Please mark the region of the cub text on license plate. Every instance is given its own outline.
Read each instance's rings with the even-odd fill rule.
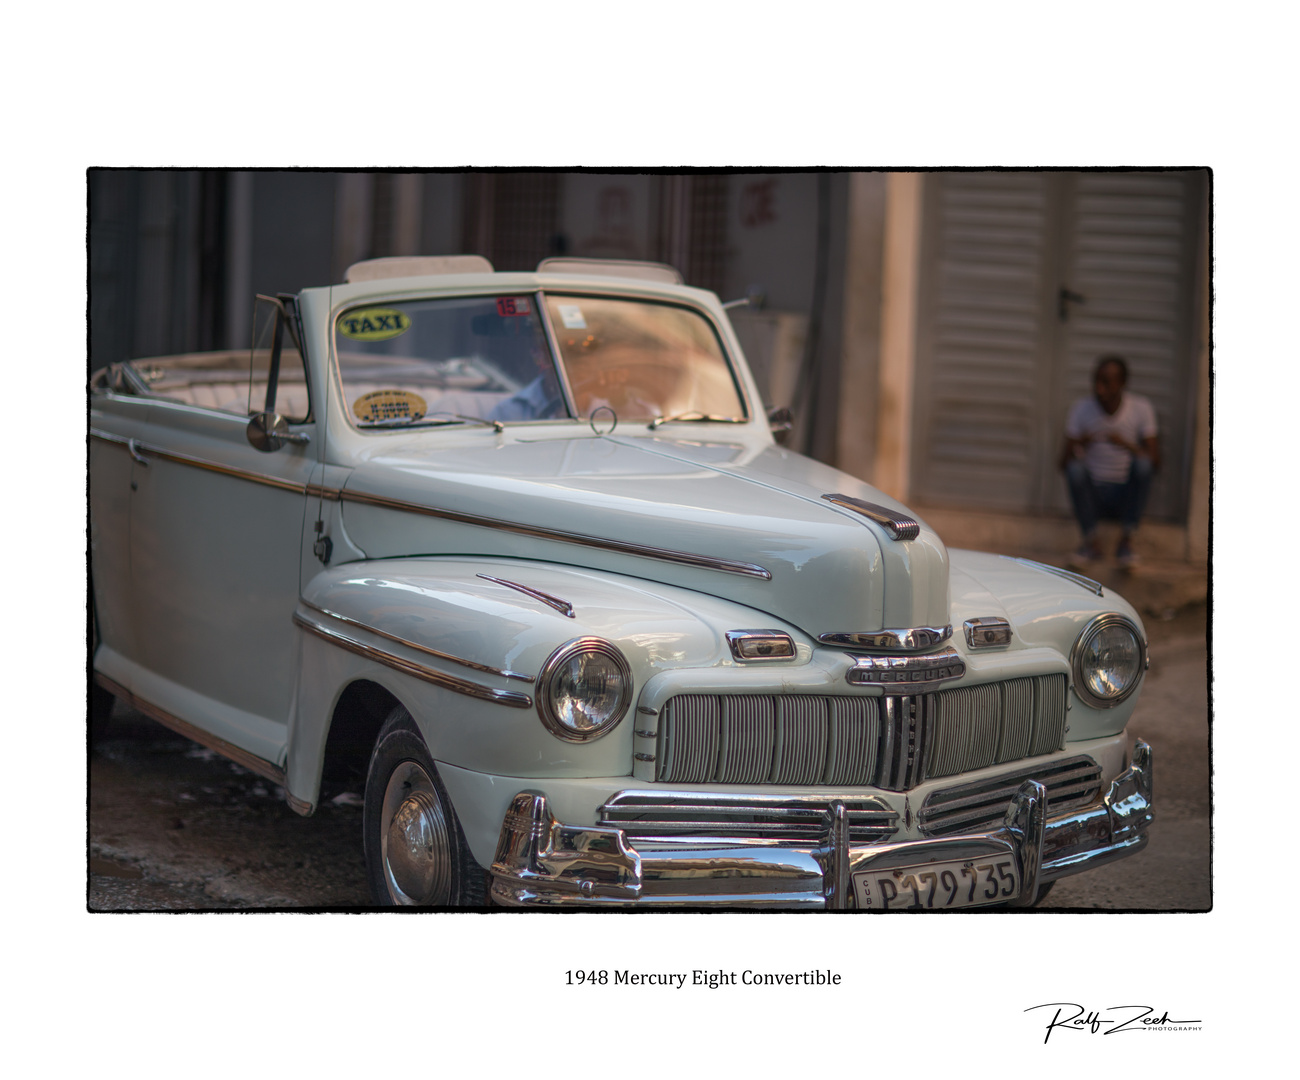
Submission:
[[[852,875],[854,890],[859,910],[947,910],[1008,902],[1019,894],[1020,884],[1016,860],[1011,855],[930,863],[912,867],[860,871]]]

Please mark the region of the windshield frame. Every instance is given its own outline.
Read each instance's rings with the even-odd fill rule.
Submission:
[[[705,320],[729,375],[742,414],[734,420],[721,421],[730,425],[751,423],[754,416],[744,382],[726,336],[710,309],[678,298],[621,289],[605,289],[591,285],[550,287],[535,284],[513,288],[504,283],[487,288],[478,287],[445,291],[376,293],[350,298],[329,312],[330,380],[339,396],[339,408],[352,431],[364,436],[397,434],[417,430],[462,430],[479,424],[492,426],[551,425],[588,422],[577,414],[568,372],[546,301],[547,297],[558,298],[613,300],[677,308]],[[559,383],[566,415],[549,417],[494,421],[469,419],[462,423],[441,414],[426,414],[427,418],[400,425],[367,425],[359,423],[347,405],[340,354],[339,321],[352,310],[383,305],[418,303],[423,301],[508,298],[527,295],[537,306],[551,365]]]

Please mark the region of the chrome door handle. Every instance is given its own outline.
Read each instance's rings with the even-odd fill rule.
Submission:
[[[132,438],[127,440],[127,446],[132,458],[137,463],[145,467],[149,466],[150,462],[139,450],[137,440]]]

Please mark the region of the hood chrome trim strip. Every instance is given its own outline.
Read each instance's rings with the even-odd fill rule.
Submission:
[[[509,679],[513,679],[531,683],[535,681],[534,677],[524,674],[483,664],[440,651],[384,631],[370,625],[320,606],[304,599],[300,599],[299,604],[330,618],[441,660],[451,662],[471,669]]]
[[[563,599],[523,584],[481,573],[477,573],[477,577],[520,592],[554,609],[569,618],[575,618],[574,610],[572,604]]]
[[[295,611],[292,619],[296,625],[330,643],[433,685],[482,700],[517,708],[531,708],[533,704],[532,696],[523,693],[487,687],[419,665],[366,644],[350,636],[323,626]]]
[[[919,522],[907,515],[845,494],[831,493],[822,495],[821,498],[869,519],[881,526],[890,538],[897,541],[908,541],[916,539],[920,530]]]
[[[1099,597],[1105,596],[1102,584],[1081,574],[1065,569],[1028,559],[1009,556],[1002,556],[1022,565],[1069,580]]]
[[[380,496],[345,488],[340,493],[341,500],[388,509],[419,514],[536,538],[574,544],[697,567],[771,580],[772,574],[763,567],[747,563],[575,533],[527,525]]]

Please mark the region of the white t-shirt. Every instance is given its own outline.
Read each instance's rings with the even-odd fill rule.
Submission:
[[[1115,431],[1128,442],[1141,446],[1144,440],[1157,435],[1157,424],[1154,410],[1148,398],[1125,391],[1115,415],[1108,415],[1094,396],[1079,400],[1071,407],[1064,434],[1071,439],[1093,438],[1086,448],[1084,461],[1092,480],[1105,483],[1125,483],[1128,479],[1132,456],[1127,450],[1106,440],[1105,435]]]

